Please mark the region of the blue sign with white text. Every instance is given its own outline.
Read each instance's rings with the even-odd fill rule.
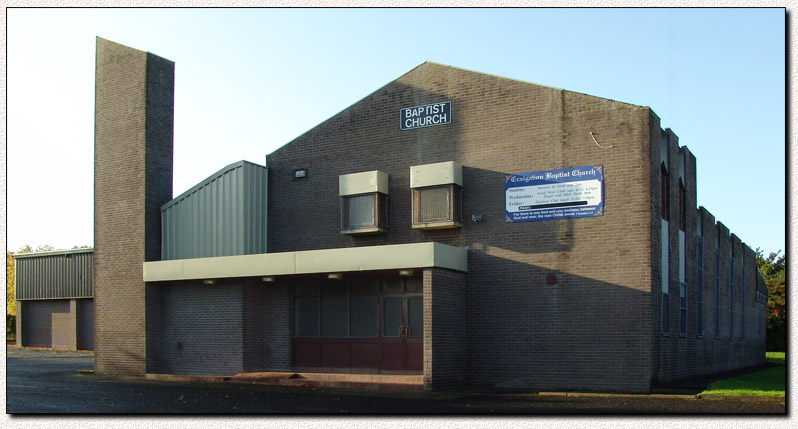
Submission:
[[[505,179],[505,199],[506,223],[603,216],[603,165],[588,166],[515,174],[506,174]]]
[[[442,102],[405,108],[400,109],[400,129],[405,130],[447,124],[451,123],[452,116],[451,111],[451,101]]]

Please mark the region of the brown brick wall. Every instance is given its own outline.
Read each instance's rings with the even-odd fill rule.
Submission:
[[[649,189],[649,112],[647,108],[428,63],[418,67],[269,155],[269,252],[435,241],[469,248],[469,270],[466,287],[467,384],[490,386],[646,390],[649,377],[651,267]],[[602,164],[605,178],[605,216],[595,218],[507,224],[504,219],[504,174]],[[424,231],[411,229],[409,166],[451,160],[464,164],[464,227],[456,230]],[[390,232],[367,238],[340,235],[338,175],[377,169],[390,174]],[[451,99],[454,120],[448,125],[404,131],[398,126],[400,108]],[[293,170],[307,167],[308,179],[294,180]],[[548,288],[545,282],[547,273],[556,273],[558,284]],[[483,222],[470,222],[473,213],[483,214]],[[601,149],[588,133],[593,132],[600,143],[613,149]]]
[[[292,344],[292,331],[293,297],[290,282],[278,282],[274,284],[262,285],[265,293],[264,326],[263,330],[264,342],[263,361],[262,368],[269,371],[290,371],[292,366],[291,354]]]
[[[159,206],[171,200],[172,186],[172,127],[174,64],[153,55],[98,38],[97,42],[95,104],[95,253],[94,272],[95,294],[95,369],[98,373],[136,375],[143,375],[145,371],[145,291],[142,279],[142,262],[160,259],[160,231]]]
[[[764,362],[765,333],[757,331],[758,317],[764,319],[764,305],[756,303],[756,265],[753,251],[732,234],[704,208],[697,209],[696,159],[687,148],[679,145],[678,137],[669,129],[660,132],[668,138],[670,155],[670,253],[669,257],[670,275],[670,332],[662,332],[662,305],[659,285],[660,273],[660,178],[659,173],[660,153],[658,145],[652,147],[652,239],[653,302],[655,309],[653,316],[653,382],[665,382],[755,365]],[[679,184],[679,153],[684,153],[686,158],[687,215],[685,272],[688,289],[688,303],[687,334],[680,333],[679,260],[678,248]],[[735,248],[734,315],[734,335],[730,339],[729,324],[729,278],[731,245]],[[715,239],[720,229],[720,262],[719,313],[715,306]],[[702,222],[704,242],[703,283],[699,285],[697,264],[698,222]],[[746,326],[742,327],[742,257],[745,253],[746,277],[745,303],[746,307]],[[703,287],[703,334],[699,333],[698,316],[698,287]],[[715,315],[719,318],[719,335],[715,335]],[[741,334],[743,328],[746,332],[744,341]]]
[[[464,386],[466,379],[467,364],[466,355],[466,278],[465,273],[435,268],[424,270],[423,278],[424,344],[424,388],[437,390]]]
[[[277,252],[433,241],[468,248],[469,273],[465,276],[438,269],[425,270],[425,384],[436,389],[461,385],[548,390],[648,391],[651,383],[760,362],[765,338],[748,333],[757,325],[750,324],[744,338],[728,338],[728,253],[731,245],[751,260],[753,254],[721,225],[720,336],[714,337],[714,219],[702,216],[705,240],[704,303],[704,337],[696,333],[696,215],[688,210],[686,233],[686,281],[688,285],[688,334],[679,336],[678,205],[680,150],[687,157],[686,182],[689,207],[696,207],[695,159],[670,130],[665,130],[669,142],[671,211],[669,237],[660,237],[660,119],[648,108],[433,64],[426,62],[269,155],[269,252]],[[98,372],[133,374],[144,373],[144,289],[141,279],[141,262],[160,259],[158,207],[171,198],[171,114],[173,63],[99,39],[98,43],[95,207],[96,365]],[[515,223],[504,223],[504,174],[593,165],[604,165],[604,215],[597,218]],[[280,284],[260,290],[242,285],[223,320],[238,323],[241,347],[231,361],[235,368],[290,368],[291,288]],[[453,160],[463,164],[463,228],[428,232],[411,228],[409,166]],[[338,175],[377,169],[390,174],[389,232],[369,237],[340,235]],[[169,367],[179,371],[202,371],[202,359],[178,367],[164,360],[170,346],[162,335],[174,326],[191,326],[189,315],[177,318],[164,303],[173,292],[208,303],[220,290],[182,286],[174,291],[147,286],[148,351],[154,351],[147,368]],[[401,131],[398,124],[400,108],[451,100],[452,124]],[[670,331],[662,333],[660,242],[669,240]],[[751,304],[746,320],[753,320],[762,304]],[[295,180],[293,171],[306,167],[308,179]],[[735,279],[735,301],[742,302],[740,279]],[[746,277],[754,278],[754,263],[746,263]],[[746,284],[746,295],[755,296],[754,280]],[[740,305],[736,305],[736,333],[740,333]],[[470,222],[471,214],[482,214],[482,222]],[[556,277],[555,285],[546,284],[547,275]],[[734,272],[743,275],[740,262]]]

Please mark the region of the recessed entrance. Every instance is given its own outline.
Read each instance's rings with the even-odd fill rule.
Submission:
[[[409,294],[397,295],[393,294],[382,296],[382,306],[381,341],[383,350],[381,368],[385,369],[408,370],[423,370],[423,317],[422,298],[420,294]]]
[[[294,285],[294,310],[293,363],[295,370],[357,372],[420,373],[423,368],[423,313],[422,282],[420,278],[408,277],[392,277],[388,278],[356,278],[350,279],[297,281]]]

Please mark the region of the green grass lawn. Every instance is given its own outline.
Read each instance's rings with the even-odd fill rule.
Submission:
[[[766,356],[769,363],[781,364],[776,367],[712,383],[702,394],[740,395],[753,396],[785,396],[785,353],[780,353],[768,352]]]
[[[769,363],[777,363],[784,364],[785,362],[785,352],[766,352],[766,358]]]

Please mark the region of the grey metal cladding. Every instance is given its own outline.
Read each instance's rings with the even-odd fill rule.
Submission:
[[[61,251],[15,255],[15,294],[17,300],[53,299],[62,298],[93,298],[93,249],[80,249],[71,251]]]
[[[162,235],[162,259],[168,260],[266,253],[267,168],[245,161],[239,161],[222,169],[161,207]]]

